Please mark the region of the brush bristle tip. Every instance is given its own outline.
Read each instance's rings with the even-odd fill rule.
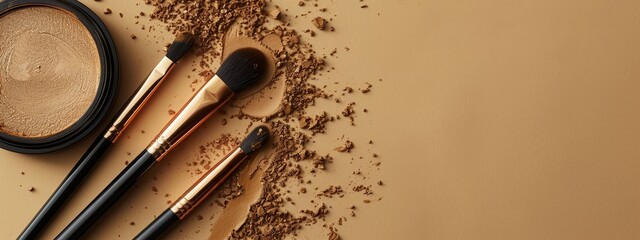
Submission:
[[[269,134],[269,129],[265,126],[258,126],[244,139],[240,146],[241,149],[247,154],[253,153],[255,151],[260,148],[263,144],[269,137],[270,133]]]
[[[267,69],[267,58],[262,52],[254,48],[242,48],[231,53],[223,62],[221,66],[216,73],[222,80],[233,92],[237,92],[246,88],[256,83],[263,76]]]
[[[194,42],[194,37],[191,33],[185,32],[177,35],[174,41],[170,46],[168,50],[166,55],[171,61],[176,62],[180,60],[191,48]]]

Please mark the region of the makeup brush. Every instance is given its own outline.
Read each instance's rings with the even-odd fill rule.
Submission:
[[[205,84],[173,118],[156,137],[154,141],[133,160],[59,235],[55,239],[77,239],[89,229],[107,209],[126,193],[134,184],[155,162],[159,161],[171,150],[222,106],[237,92],[255,83],[266,72],[267,59],[259,50],[251,48],[242,48],[229,55],[215,75],[209,80]]]
[[[136,240],[150,240],[159,239],[161,235],[167,231],[173,224],[183,219],[231,175],[236,168],[250,155],[255,151],[259,149],[269,136],[269,131],[267,127],[263,126],[259,126],[254,129],[243,141],[239,146],[220,161],[206,173],[183,194],[171,207],[167,209],[135,237]]]
[[[115,118],[102,135],[95,140],[55,191],[29,224],[17,239],[33,239],[37,237],[52,218],[81,183],[104,154],[111,145],[115,143],[121,133],[129,124],[162,82],[175,65],[189,50],[193,44],[194,38],[190,33],[180,33],[176,38],[168,50],[165,56],[142,83],[120,111],[117,113]]]

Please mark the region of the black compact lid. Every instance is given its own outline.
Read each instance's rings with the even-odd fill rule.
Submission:
[[[19,8],[42,6],[59,9],[74,15],[87,29],[91,34],[97,46],[100,60],[101,70],[101,75],[96,96],[89,108],[79,120],[66,129],[61,132],[51,136],[40,138],[24,138],[0,132],[0,147],[11,151],[23,153],[44,153],[56,151],[71,146],[87,136],[91,132],[95,129],[106,116],[110,107],[114,100],[116,92],[119,75],[119,64],[116,49],[111,37],[106,27],[96,14],[80,2],[71,0],[10,0],[6,1],[0,1],[0,17],[3,15]]]

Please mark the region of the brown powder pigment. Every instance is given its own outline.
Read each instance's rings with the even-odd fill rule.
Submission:
[[[182,32],[186,31],[196,33],[196,43],[199,53],[203,55],[202,65],[211,62],[222,53],[222,47],[219,40],[222,39],[227,30],[234,22],[238,21],[245,29],[255,33],[264,31],[263,25],[265,18],[261,12],[266,5],[264,0],[236,1],[178,0],[169,1],[161,0],[145,0],[145,3],[155,6],[154,12],[149,17],[167,23],[167,30],[173,33]]]
[[[91,35],[81,22],[69,13],[49,7],[28,7],[15,10],[0,17],[0,74],[0,131],[11,135],[29,138],[47,137],[63,131],[80,119],[94,101],[99,83],[101,67],[97,47]]]
[[[239,207],[233,202],[247,193],[247,189],[239,179],[251,178],[236,172],[218,193],[215,204],[225,209],[221,215],[226,218],[217,220],[211,239],[229,238],[234,239],[281,239],[295,237],[302,228],[318,225],[326,229],[328,239],[339,239],[338,228],[348,217],[355,217],[355,204],[363,203],[363,199],[348,205],[353,207],[343,216],[333,213],[331,199],[341,198],[349,194],[361,196],[363,190],[354,186],[381,186],[367,180],[361,171],[354,169],[353,173],[358,182],[346,182],[328,187],[313,184],[311,179],[330,178],[330,165],[338,156],[344,158],[351,151],[320,153],[309,148],[315,136],[324,133],[330,122],[343,120],[352,126],[358,111],[353,103],[345,105],[331,94],[311,83],[320,76],[327,58],[335,56],[336,50],[327,55],[320,56],[288,22],[298,17],[289,15],[264,0],[230,1],[218,0],[144,0],[155,7],[149,18],[162,21],[169,32],[190,31],[195,34],[200,48],[197,52],[202,58],[199,66],[205,69],[235,48],[249,46],[269,51],[273,57],[275,68],[271,81],[248,91],[251,96],[239,96],[232,105],[239,111],[230,114],[229,121],[248,121],[247,131],[256,124],[269,124],[273,136],[270,144],[265,145],[261,152],[269,157],[261,158],[259,166],[250,176],[260,177],[261,191],[254,202],[241,206],[250,210],[238,224],[228,222],[232,219],[228,206]],[[341,111],[333,112],[322,111],[319,115],[306,112],[321,99],[325,102],[341,104],[340,109],[349,108],[349,116],[344,116]],[[197,174],[204,171],[218,156],[209,157],[204,150],[220,145],[213,142],[202,147],[198,158],[190,164],[204,169],[192,171]],[[206,69],[199,73],[201,80],[194,81],[191,85],[204,81],[213,73]],[[309,194],[311,201],[293,201],[302,194]],[[305,7],[319,8],[318,4],[309,2]],[[357,145],[349,141],[345,148],[352,149]],[[230,233],[219,229],[234,229]],[[341,95],[345,100],[349,95]]]

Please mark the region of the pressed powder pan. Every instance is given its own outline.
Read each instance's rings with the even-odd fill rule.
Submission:
[[[13,151],[25,153],[42,153],[54,151],[70,146],[80,140],[97,127],[106,114],[115,94],[119,69],[115,47],[107,30],[98,17],[78,1],[19,0],[0,2],[0,147]]]

